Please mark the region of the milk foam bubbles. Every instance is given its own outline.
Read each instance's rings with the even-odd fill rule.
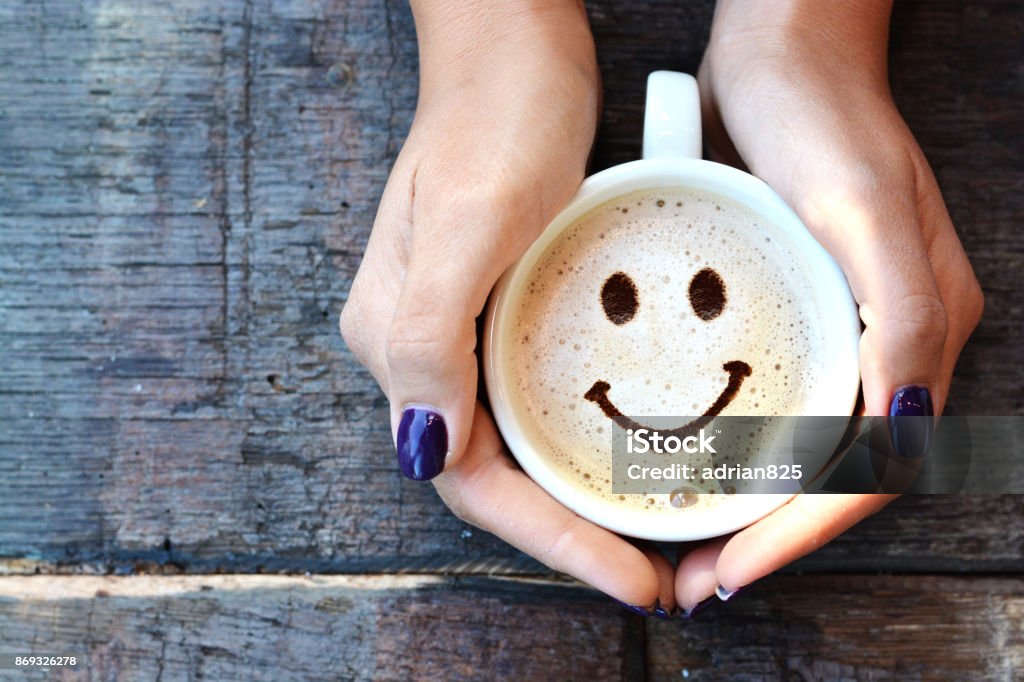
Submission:
[[[637,191],[602,204],[575,222],[558,237],[531,272],[510,332],[509,373],[516,387],[511,400],[535,446],[577,487],[612,504],[669,514],[720,503],[726,497],[717,483],[697,481],[679,495],[616,495],[611,492],[611,408],[629,416],[660,415],[701,416],[718,404],[721,415],[794,415],[810,413],[805,387],[813,386],[822,369],[823,329],[809,290],[814,281],[785,238],[759,215],[726,197],[679,187]],[[707,464],[695,455],[694,464]]]

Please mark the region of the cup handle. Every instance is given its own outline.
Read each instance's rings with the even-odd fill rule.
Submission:
[[[664,158],[687,158],[700,159],[702,155],[702,140],[699,92],[695,78],[687,74],[670,71],[655,71],[648,75],[643,138],[643,159]]]

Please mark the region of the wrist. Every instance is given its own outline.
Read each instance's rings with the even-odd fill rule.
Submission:
[[[718,0],[707,54],[712,61],[746,70],[752,61],[763,67],[794,71],[796,75],[810,71],[834,80],[850,77],[868,79],[875,84],[884,85],[887,81],[887,46],[892,0],[833,0],[829,2],[818,0]]]
[[[547,63],[553,70],[568,69],[577,71],[580,78],[597,82],[599,78],[593,41],[583,4],[575,0],[504,0],[500,2],[485,0],[412,0],[419,46],[421,93],[441,89],[479,79],[489,80],[500,74],[517,71],[535,64]]]

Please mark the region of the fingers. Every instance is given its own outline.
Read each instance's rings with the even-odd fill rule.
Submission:
[[[893,495],[825,495],[801,494],[770,515],[730,537],[717,538],[681,554],[675,576],[675,597],[683,613],[692,613],[714,594],[719,585],[728,593],[746,586],[822,546],[863,519],[873,514],[897,497]]]
[[[414,230],[407,270],[387,334],[386,353],[388,388],[399,461],[403,474],[415,480],[430,480],[448,465],[454,464],[464,450],[470,434],[477,387],[476,318],[482,313],[488,294],[500,275],[525,248],[542,225],[538,218],[519,208],[523,192],[516,188],[499,190],[484,183],[474,190],[450,188],[446,194],[437,187],[427,191],[434,199],[426,208],[413,207]],[[414,195],[420,187],[414,183]]]
[[[747,170],[743,161],[726,130],[716,98],[712,94],[712,77],[710,73],[711,65],[706,55],[699,68],[697,78],[700,95],[701,121],[705,154],[709,160],[728,165],[743,170]]]
[[[674,582],[676,599],[684,614],[692,614],[697,606],[715,593],[716,588],[719,583],[716,568],[719,557],[730,538],[729,536],[714,539],[686,552],[681,551]]]
[[[816,235],[825,234],[832,253],[847,276],[865,326],[860,347],[861,370],[867,413],[887,416],[896,390],[908,386],[919,387],[925,392],[945,394],[948,378],[939,376],[947,329],[946,310],[929,260],[913,194],[914,180],[886,182],[887,174],[868,168],[860,172],[840,173],[829,181],[830,187],[817,189],[816,197],[802,206],[804,219]]]
[[[366,253],[340,321],[344,338],[357,357],[369,367],[391,401],[393,433],[401,472],[414,480],[430,480],[458,458],[468,439],[477,384],[476,339],[475,322],[495,281],[543,227],[541,215],[515,198],[524,193],[510,184],[500,192],[488,190],[489,183],[481,182],[476,191],[460,190],[438,172],[422,167],[400,156],[384,194]],[[447,189],[416,181],[420,174],[430,175]],[[417,190],[422,198],[416,205]]]
[[[923,157],[915,154],[913,157],[921,200],[919,204],[919,218],[923,227],[930,228],[935,235],[927,251],[934,270],[940,294],[947,312],[947,338],[943,349],[940,376],[951,377],[958,358],[966,342],[980,321],[984,307],[984,299],[981,288],[956,233],[933,173]],[[946,392],[936,397],[936,414],[942,413],[946,397]]]
[[[835,221],[846,236],[840,249],[832,250],[849,278],[865,327],[860,349],[861,370],[867,414],[889,415],[892,442],[898,452],[907,457],[921,457],[929,450],[934,415],[942,413],[955,364],[962,347],[980,319],[983,306],[982,294],[947,212],[936,181],[917,145],[910,139],[906,162],[871,172],[879,191],[870,193],[856,183],[842,195],[849,210]],[[902,198],[879,187],[904,188]],[[835,201],[826,211],[837,216],[839,207]]]
[[[655,614],[663,618],[669,618],[677,605],[674,586],[675,580],[675,568],[672,564],[661,552],[656,546],[644,544],[639,547],[641,551],[654,568],[658,578],[659,589],[658,604],[662,612]]]
[[[888,96],[884,81],[884,58],[873,85],[832,70],[793,64],[760,72],[747,60],[733,60],[728,79],[721,68],[711,71],[707,54],[702,69],[702,94],[718,95],[720,102],[707,104],[709,146],[733,164],[730,141],[749,167],[792,205],[816,238],[841,265],[856,299],[865,328],[860,345],[860,366],[867,414],[889,416],[894,445],[904,456],[920,456],[928,450],[932,415],[942,413],[957,357],[981,316],[983,299],[926,159]],[[894,499],[883,495],[799,495],[787,505],[731,538],[715,562],[715,576],[727,592],[742,587],[817,548]],[[692,599],[691,585],[701,583],[711,559],[696,552],[681,561],[676,581],[676,595],[681,605]],[[732,53],[718,51],[715,64],[730,63]]]
[[[866,413],[891,417],[895,447],[905,456],[920,456],[928,450],[932,415],[942,411],[957,355],[979,319],[982,306],[981,293],[947,213],[938,187],[921,151],[893,105],[869,90],[854,89],[847,107],[835,107],[830,88],[800,80],[804,98],[783,98],[775,108],[755,116],[760,99],[732,91],[732,106],[720,113],[712,96],[714,76],[706,58],[702,73],[707,103],[709,145],[732,160],[730,139],[746,163],[792,204],[814,235],[839,262],[855,295],[865,327],[859,348]],[[792,81],[781,77],[775,87],[783,93]],[[728,135],[721,124],[719,113],[728,118]]]
[[[476,405],[471,439],[461,460],[434,480],[437,490],[446,503],[458,517],[496,535],[555,570],[566,573],[627,604],[649,607],[661,595],[671,596],[671,585],[664,589],[659,581],[660,571],[645,553],[622,538],[579,517],[552,498],[516,467],[504,452],[493,422],[480,405]]]
[[[387,182],[368,243],[339,320],[340,331],[348,347],[358,360],[369,369],[385,394],[389,393],[385,339],[401,289],[404,272],[408,262],[409,246],[404,236],[410,229],[412,221],[410,195],[415,165],[403,153],[398,159]]]
[[[861,520],[873,514],[897,497],[896,495],[881,495],[799,494],[788,503],[768,516],[733,536],[724,546],[715,566],[715,574],[719,585],[730,591],[746,586],[822,546]]]
[[[889,416],[893,445],[903,457],[921,457],[929,451],[934,416],[942,411],[957,356],[980,316],[981,294],[945,209],[939,189],[922,154],[897,114],[896,119],[883,126],[877,138],[892,140],[887,148],[875,152],[851,151],[849,139],[835,146],[832,172],[812,182],[804,173],[804,187],[797,191],[787,188],[796,198],[798,213],[840,264],[856,298],[865,327],[860,344],[860,362],[866,413]]]
[[[386,352],[388,387],[399,462],[403,474],[415,480],[429,480],[441,473],[450,454],[462,452],[468,437],[476,394],[477,368],[475,356],[475,317],[480,313],[486,293],[481,290],[493,283],[470,282],[457,263],[449,261],[447,273],[437,271],[443,260],[430,264],[421,257],[415,257],[408,271],[387,335]]]
[[[580,184],[597,122],[597,70],[588,33],[581,50],[565,49],[565,41],[537,45],[557,48],[528,54],[529,59],[495,72],[492,65],[475,72],[473,59],[463,64],[468,77],[426,84],[420,94],[416,119],[386,187],[368,247],[342,316],[342,333],[353,352],[369,368],[389,397],[393,432],[401,472],[414,480],[429,480],[457,462],[468,441],[477,386],[475,323],[495,282],[569,199]],[[523,45],[504,45],[518,54]]]

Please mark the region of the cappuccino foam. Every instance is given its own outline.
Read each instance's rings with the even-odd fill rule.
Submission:
[[[724,196],[679,187],[633,192],[596,207],[561,233],[530,272],[510,333],[509,375],[517,389],[511,399],[533,443],[563,476],[588,493],[619,505],[667,514],[721,503],[726,496],[716,481],[686,483],[676,495],[616,495],[611,490],[611,415],[615,409],[626,416],[675,415],[692,419],[717,407],[721,415],[797,415],[814,413],[804,388],[812,386],[823,373],[823,331],[819,313],[808,291],[814,280],[783,235],[760,215]]]

